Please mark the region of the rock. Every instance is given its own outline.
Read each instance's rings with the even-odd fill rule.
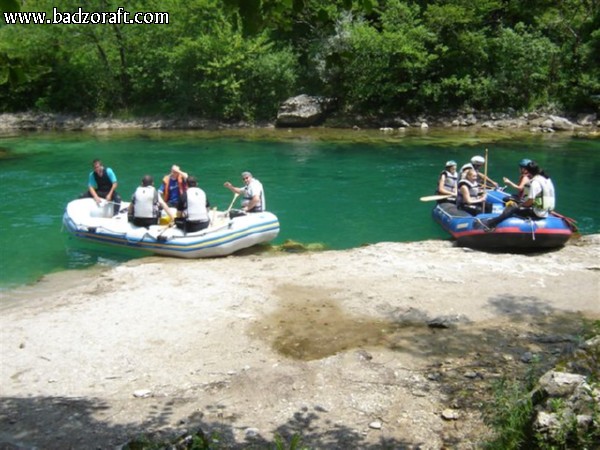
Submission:
[[[581,346],[581,348],[586,349],[593,349],[600,350],[600,336],[596,336],[584,342]]]
[[[575,129],[575,125],[567,119],[562,117],[554,116],[550,116],[550,120],[552,120],[552,124],[551,128],[555,130],[562,131],[571,131]]]
[[[591,114],[579,114],[577,117],[576,121],[578,125],[585,126],[593,126],[597,119],[597,115],[598,114],[595,113]]]
[[[287,99],[280,107],[277,116],[276,126],[281,127],[306,127],[319,124],[324,120],[327,112],[329,111],[333,101],[324,97],[309,96],[304,94]]]
[[[373,429],[377,429],[378,430],[382,428],[382,423],[379,421],[374,421],[370,423],[369,424],[369,428]]]
[[[146,398],[151,396],[151,391],[147,389],[142,389],[134,391],[133,396],[137,398]]]
[[[253,438],[258,436],[259,434],[259,429],[257,428],[247,428],[245,431],[245,436],[248,438]]]
[[[459,417],[459,412],[453,409],[448,408],[443,411],[442,411],[441,415],[443,419],[448,420],[457,420]]]
[[[463,315],[449,315],[447,316],[440,316],[430,320],[426,324],[431,328],[449,328],[455,326],[459,323],[467,323],[468,319]]]
[[[409,128],[410,126],[410,125],[406,120],[402,119],[397,119],[395,122],[399,129],[400,128]]]
[[[548,413],[544,411],[540,411],[537,415],[534,425],[534,428],[539,432],[544,434],[549,433],[550,430],[555,429],[559,426],[559,421],[555,413]]]
[[[559,372],[552,370],[542,376],[539,381],[541,387],[550,397],[567,396],[575,392],[576,388],[586,381],[585,377],[582,375]]]
[[[520,360],[525,363],[530,363],[534,358],[534,357],[533,353],[529,352],[526,352],[522,354]]]

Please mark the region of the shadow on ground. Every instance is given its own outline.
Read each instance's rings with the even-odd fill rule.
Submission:
[[[336,339],[343,332],[331,324],[331,308],[320,301],[311,317],[311,305],[305,305],[304,313],[314,322],[311,328],[330,329],[323,335],[313,334],[314,342],[306,341],[306,335],[300,336],[301,346],[307,353],[291,354],[286,350],[288,357],[299,360],[311,360],[337,352],[363,348],[384,347],[392,351],[410,352],[427,359],[427,375],[433,391],[461,394],[465,400],[460,407],[475,408],[486,400],[477,398],[483,391],[473,381],[471,394],[465,395],[464,367],[476,374],[493,372],[499,376],[513,377],[527,370],[521,356],[528,351],[537,353],[541,369],[552,366],[561,355],[572,350],[580,337],[585,319],[576,313],[563,313],[548,307],[535,297],[500,296],[489,299],[489,305],[501,314],[498,322],[482,324],[459,323],[448,327],[437,328],[426,324],[431,318],[413,310],[409,316],[390,312],[388,321],[382,326],[381,319],[371,326],[364,318],[357,320],[353,335],[358,334],[358,338]],[[209,448],[276,448],[276,442],[261,435],[276,436],[289,445],[295,435],[300,436],[302,445],[323,449],[399,449],[420,448],[424,443],[390,439],[374,442],[362,432],[333,420],[331,416],[317,407],[298,410],[283,424],[271,430],[250,430],[237,425],[234,420],[208,421],[201,410],[173,428],[174,410],[178,401],[192,402],[196,399],[165,399],[157,402],[143,420],[131,418],[131,423],[114,424],[119,407],[96,398],[46,397],[14,398],[0,398],[0,450],[20,448],[61,449],[95,449],[114,448],[135,440],[164,442],[176,436],[201,430],[215,444]],[[276,315],[271,323],[278,323],[280,328],[270,330],[269,339],[278,338],[284,327],[293,348],[295,333],[302,329]],[[431,376],[435,368],[456,358],[455,367],[445,367],[443,375]],[[455,436],[444,436],[444,442],[452,447]],[[345,327],[352,327],[353,320],[346,318]],[[510,360],[497,355],[512,355]]]

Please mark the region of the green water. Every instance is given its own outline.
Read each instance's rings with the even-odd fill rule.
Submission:
[[[120,195],[128,200],[144,173],[153,175],[157,183],[174,163],[198,178],[212,205],[225,209],[233,197],[222,185],[227,179],[241,186],[240,171],[249,170],[265,185],[268,208],[280,218],[281,232],[274,244],[290,239],[306,243],[321,243],[331,249],[345,249],[376,242],[447,239],[446,235],[430,218],[431,203],[420,202],[419,197],[433,193],[438,174],[446,160],[454,159],[461,165],[487,147],[490,152],[489,175],[500,182],[503,174],[517,180],[516,164],[523,156],[535,159],[551,173],[557,189],[557,211],[578,220],[582,233],[597,233],[600,225],[600,216],[595,198],[600,172],[600,140],[548,137],[481,137],[429,133],[412,136],[399,135],[385,136],[376,131],[357,133],[349,130],[329,136],[321,131],[273,130],[260,132],[212,133],[187,132],[85,133],[40,133],[0,138],[0,198],[3,206],[0,234],[0,290],[32,282],[46,273],[101,264],[111,265],[141,255],[103,247],[87,248],[75,242],[62,230],[61,219],[66,203],[85,190],[92,159],[99,157],[117,173]]]

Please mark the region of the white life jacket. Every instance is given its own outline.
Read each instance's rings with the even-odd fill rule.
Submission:
[[[158,194],[156,190],[153,186],[139,186],[135,192],[132,201],[134,205],[134,217],[141,218],[158,218]]]
[[[242,188],[243,192],[242,206],[245,206],[250,203],[251,199],[256,195],[259,195],[259,202],[253,207],[258,211],[266,211],[266,205],[264,191],[262,183],[258,179],[253,178],[248,185]]]
[[[190,187],[186,192],[187,198],[187,202],[186,217],[188,221],[198,221],[203,222],[209,220],[208,214],[206,206],[206,196],[205,192],[201,189],[197,187]]]
[[[455,171],[455,173],[451,173],[450,171],[445,170],[441,172],[440,177],[445,174],[444,184],[444,188],[448,191],[452,192],[457,188],[458,180],[458,175]],[[439,191],[436,192],[439,193]]]
[[[468,179],[464,179],[459,181],[458,186],[458,190],[457,199],[456,203],[459,207],[466,204],[461,189],[462,186],[465,185],[467,186],[471,199],[476,200],[480,192],[479,185],[476,181],[471,183]]]
[[[533,191],[533,184],[538,183],[541,189],[538,193],[536,189],[536,194],[533,200],[533,212],[539,217],[546,217],[549,211],[553,211],[555,207],[555,192],[553,182],[541,175],[538,175],[533,178],[531,182]]]

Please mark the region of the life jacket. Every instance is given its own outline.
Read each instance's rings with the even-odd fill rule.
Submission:
[[[111,189],[113,184],[109,177],[107,173],[107,169],[104,169],[101,177],[94,170],[93,175],[97,185],[97,191],[102,192],[109,192]]]
[[[253,179],[249,184],[243,188],[243,197],[242,204],[243,206],[247,205],[256,194],[260,191],[259,197],[260,199],[259,203],[253,207],[252,212],[258,212],[265,211],[266,206],[265,199],[264,190],[262,184],[257,179]]]
[[[159,215],[158,210],[158,191],[152,186],[139,186],[135,192],[132,201],[134,205],[134,217],[141,218],[158,218]]]
[[[530,181],[519,191],[518,196],[518,198],[523,199],[528,197],[529,196],[530,186],[530,182],[532,181]],[[517,184],[520,185],[521,182],[525,175],[521,175]]]
[[[163,196],[164,201],[167,202],[169,201],[170,183],[170,179],[171,179],[170,175],[166,175],[162,181],[164,187]],[[186,186],[183,178],[180,174],[177,179],[177,183],[180,198],[186,189]]]
[[[205,191],[197,187],[192,187],[187,189],[186,193],[187,201],[186,217],[188,221],[200,222],[204,222],[209,220],[206,204],[207,204]]]
[[[443,170],[440,174],[440,176],[445,175],[444,185],[443,185],[445,189],[451,192],[455,192],[454,191],[457,186],[458,180],[458,175],[456,172],[452,173],[446,170]],[[436,193],[440,194],[440,192],[436,190]]]
[[[539,217],[546,217],[549,211],[553,211],[555,207],[555,192],[553,182],[548,177],[548,179],[541,175],[537,175],[530,181],[533,183],[539,183],[541,190],[534,198],[532,207],[535,214]]]
[[[466,204],[464,198],[462,194],[461,187],[467,185],[470,196],[474,199],[478,197],[479,193],[479,185],[477,182],[473,182],[473,183],[466,179],[458,181],[458,190],[457,199],[456,203],[458,207],[460,207]]]

